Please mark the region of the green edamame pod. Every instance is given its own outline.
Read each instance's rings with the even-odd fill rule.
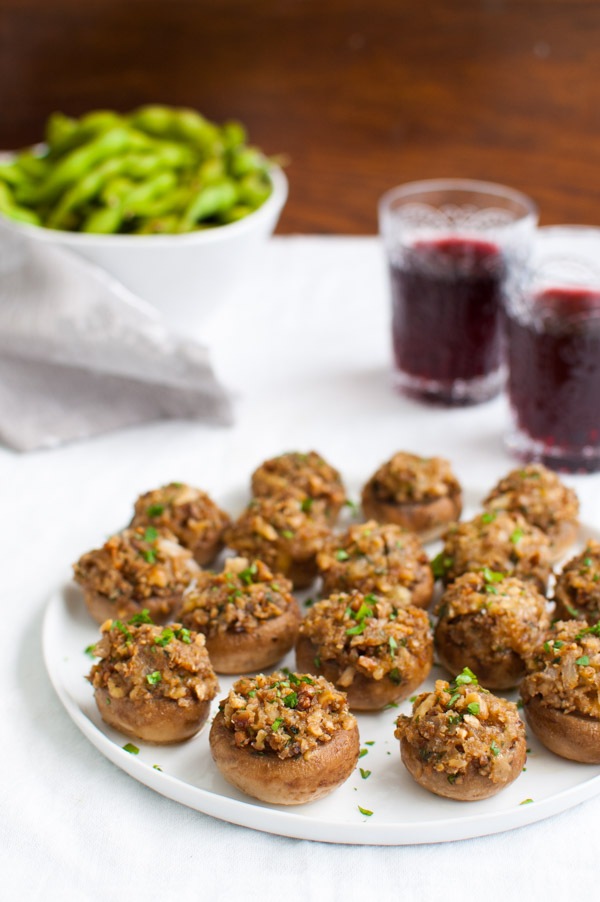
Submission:
[[[67,116],[59,112],[55,112],[50,115],[46,124],[45,137],[46,144],[50,147],[63,143],[77,130],[78,124],[76,119]]]
[[[47,223],[50,228],[61,228],[69,213],[91,200],[97,195],[112,176],[119,172],[122,167],[122,158],[114,157],[101,164],[86,175],[63,194],[59,202],[49,215]]]
[[[121,206],[107,207],[94,211],[84,220],[81,231],[89,233],[107,234],[117,232],[123,220],[123,212]]]
[[[0,212],[15,220],[34,225],[41,225],[41,221],[38,215],[32,211],[22,207],[15,203],[9,187],[4,183],[0,181]]]
[[[230,150],[239,146],[245,144],[247,138],[246,131],[243,125],[236,121],[229,121],[224,123],[221,129],[221,139],[224,145],[225,149]]]
[[[237,189],[235,183],[230,180],[223,180],[222,182],[208,185],[199,192],[189,205],[181,219],[179,227],[180,232],[190,231],[198,221],[223,213],[232,207],[237,199]]]
[[[230,209],[220,214],[218,217],[219,222],[223,224],[227,224],[238,221],[246,217],[249,213],[253,212],[253,208],[249,206],[241,204],[238,204]]]
[[[134,186],[131,190],[122,200],[122,206],[126,216],[140,215],[141,216],[145,215],[145,209],[149,202],[171,190],[176,184],[176,178],[173,172],[166,171],[158,174],[154,177],[146,182]]]
[[[232,151],[230,159],[230,173],[237,178],[241,178],[245,175],[255,172],[262,173],[267,171],[268,167],[268,163],[261,151],[253,147],[241,147]]]
[[[245,204],[252,209],[258,208],[270,196],[272,189],[270,180],[262,175],[252,173],[243,177],[239,184],[238,193],[240,202]]]
[[[129,117],[129,122],[136,128],[150,135],[158,137],[163,137],[173,134],[173,123],[174,113],[173,109],[165,106],[157,105],[148,105],[135,110]]]

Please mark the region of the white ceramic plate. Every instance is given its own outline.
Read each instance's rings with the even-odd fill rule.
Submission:
[[[101,721],[89,683],[83,678],[92,664],[83,650],[98,639],[98,631],[87,613],[80,590],[72,584],[56,591],[49,600],[44,622],[43,641],[46,668],[61,702],[82,732],[106,757],[130,775],[165,796],[190,807],[232,823],[282,835],[306,839],[353,844],[401,845],[449,841],[505,831],[538,821],[573,806],[600,792],[600,767],[565,761],[546,750],[532,735],[528,735],[529,754],[526,769],[515,782],[492,799],[464,804],[435,796],[415,784],[400,761],[399,742],[393,737],[394,721],[400,712],[410,712],[410,702],[402,702],[399,708],[357,715],[362,749],[368,749],[358,765],[372,774],[363,780],[358,768],[350,779],[326,799],[296,807],[275,806],[252,800],[225,782],[213,764],[209,748],[207,727],[193,739],[178,746],[157,746],[138,742],[138,756],[122,749],[128,740]],[[221,690],[213,704],[213,715],[236,677],[220,677]],[[578,551],[589,536],[600,541],[600,530],[585,525],[581,530]],[[434,679],[447,677],[443,669],[435,666],[422,691],[433,687]],[[292,653],[283,661],[283,666],[295,667]],[[241,504],[225,504],[225,499],[217,499],[232,511]],[[359,806],[374,813],[368,817],[360,813]],[[508,699],[516,700],[517,692],[507,694]],[[482,497],[482,492],[472,497],[475,503]]]

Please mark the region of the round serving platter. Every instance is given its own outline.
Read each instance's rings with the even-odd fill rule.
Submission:
[[[136,754],[123,749],[129,740],[106,725],[101,719],[89,683],[84,678],[92,665],[84,650],[98,639],[98,628],[88,615],[81,591],[72,583],[59,587],[49,599],[44,619],[43,649],[46,668],[60,700],[79,729],[105,757],[140,782],[167,797],[206,814],[246,827],[297,838],[351,844],[402,845],[450,841],[506,831],[541,820],[571,807],[600,792],[600,767],[569,762],[548,752],[528,730],[529,753],[525,770],[511,786],[489,800],[461,803],[435,796],[415,784],[400,761],[399,744],[394,737],[394,722],[399,713],[410,713],[410,701],[376,713],[362,713],[357,716],[363,754],[351,779],[325,799],[296,807],[271,805],[250,799],[225,782],[212,762],[208,741],[208,725],[193,739],[174,746],[158,746],[135,740]],[[600,530],[583,523],[577,545],[567,557],[580,551],[588,537],[600,540]],[[213,703],[212,716],[236,677],[220,675],[220,691]],[[485,492],[468,492],[465,517],[473,515]],[[437,664],[419,692],[432,688],[435,680],[449,677]],[[293,651],[281,664],[294,669]],[[231,511],[240,504],[226,504],[224,499],[215,499]],[[502,694],[516,702],[517,691]],[[301,593],[301,606],[308,593]],[[373,812],[366,816],[360,809]]]

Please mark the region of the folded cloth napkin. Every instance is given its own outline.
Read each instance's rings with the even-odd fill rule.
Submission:
[[[19,235],[0,223],[0,441],[21,452],[55,445],[159,418],[194,418],[227,425],[232,422],[231,400],[214,375],[206,346],[172,335],[154,309],[101,270],[67,251]]]

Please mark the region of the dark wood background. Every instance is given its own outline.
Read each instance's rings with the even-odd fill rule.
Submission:
[[[269,152],[289,155],[290,199],[280,225],[280,232],[369,233],[376,231],[376,202],[383,190],[401,182],[428,177],[463,176],[504,182],[531,194],[541,207],[542,222],[600,223],[600,0],[170,0],[0,0],[0,146],[13,147],[38,140],[46,116],[57,108],[74,115],[99,106],[126,110],[153,101],[194,106],[216,120],[238,117],[248,125],[252,140]]]

